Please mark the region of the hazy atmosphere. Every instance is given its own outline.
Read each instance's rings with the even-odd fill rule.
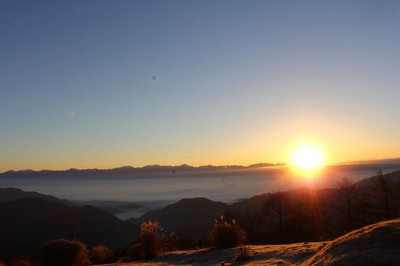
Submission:
[[[400,4],[396,1],[114,1],[0,1],[0,148],[0,171],[28,169],[108,168],[125,165],[142,166],[149,164],[179,165],[185,163],[192,165],[212,164],[216,165],[290,162],[290,152],[305,143],[317,146],[322,150],[324,163],[399,157],[400,109],[397,101],[400,97],[400,52]]]
[[[0,266],[63,266],[86,265],[120,266],[227,265],[347,265],[400,265],[400,47],[400,1],[390,0],[306,0],[300,1],[278,0],[107,0],[62,1],[46,0],[0,0]]]

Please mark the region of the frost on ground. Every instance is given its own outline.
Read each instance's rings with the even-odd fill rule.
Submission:
[[[167,253],[150,262],[142,263],[122,263],[116,265],[121,266],[141,265],[144,266],[155,265],[159,266],[170,265],[248,265],[300,265],[304,266],[319,265],[400,265],[400,219],[396,219],[367,226],[349,233],[332,241],[322,242],[289,244],[285,245],[258,245],[248,246],[252,256],[247,260],[239,261],[235,261],[235,257],[237,253],[235,248],[227,249],[204,249],[188,251],[176,251]]]
[[[179,251],[169,252],[147,263],[132,263],[116,264],[119,266],[127,266],[140,265],[144,266],[155,265],[159,266],[170,265],[222,265],[222,262],[225,266],[230,265],[299,265],[304,262],[319,251],[326,243],[321,242],[314,243],[304,243],[281,245],[252,245],[248,246],[251,256],[249,259],[241,261],[235,261],[235,259],[237,252],[236,248],[220,249],[203,249],[187,251]]]
[[[349,233],[332,241],[316,254],[316,255],[304,264],[308,266],[311,265],[400,265],[400,219],[394,219],[396,220],[387,221],[367,226]]]
[[[186,252],[182,258],[182,253],[169,253],[158,259],[154,262],[167,262],[171,264],[207,265],[217,265],[233,263],[236,265],[264,265],[267,263],[278,265],[288,265],[299,264],[299,262],[303,262],[320,250],[324,243],[313,243],[305,244],[278,245],[254,246],[248,246],[252,257],[249,259],[234,263],[236,254],[236,248],[218,250],[214,250],[202,249],[204,250]]]

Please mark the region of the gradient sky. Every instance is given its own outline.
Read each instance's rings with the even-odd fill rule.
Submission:
[[[322,148],[328,162],[400,157],[400,2],[396,1],[124,1],[8,1],[0,0],[0,171],[26,169],[108,168],[125,165],[140,166],[151,164],[179,165],[184,163],[195,165],[251,164],[261,162],[287,162],[293,149],[304,143],[311,143]]]

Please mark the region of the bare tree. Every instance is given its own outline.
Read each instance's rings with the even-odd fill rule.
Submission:
[[[260,234],[260,224],[262,224],[263,220],[262,214],[258,211],[257,211],[250,209],[245,209],[241,214],[240,216],[240,220],[239,220],[242,227],[246,232],[248,237],[247,238],[249,239],[247,239],[249,243],[256,243],[259,239],[260,238],[256,236]]]
[[[271,223],[271,224],[275,229],[279,236],[280,242],[284,242],[284,233],[285,219],[287,214],[285,205],[286,203],[286,199],[284,193],[278,191],[278,192],[273,193],[269,194],[267,199],[265,202],[263,207],[264,213],[269,219]]]
[[[337,184],[339,195],[338,203],[337,208],[338,206],[339,213],[345,220],[345,226],[347,233],[355,228],[355,220],[357,200],[357,192],[356,188],[352,179],[346,176],[344,176]]]
[[[287,199],[284,199],[291,203],[284,204],[285,210],[284,215],[284,232],[289,232],[285,236],[285,240],[296,241],[313,241],[325,239],[325,231],[326,223],[321,203],[320,196],[314,188],[304,188],[298,190],[291,195],[285,195],[291,197]]]
[[[372,206],[376,211],[379,218],[382,219],[390,219],[396,216],[394,212],[399,208],[398,199],[399,187],[392,183],[387,176],[383,174],[382,169],[376,169],[376,176],[372,180],[372,193],[373,197]]]

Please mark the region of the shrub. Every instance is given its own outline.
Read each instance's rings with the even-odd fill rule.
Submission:
[[[220,218],[215,220],[215,224],[213,226],[210,234],[211,238],[212,245],[217,248],[224,248],[235,247],[239,245],[244,243],[246,239],[246,235],[244,231],[237,225],[235,220],[233,219],[229,221],[224,219],[223,215],[221,215]]]
[[[40,248],[40,259],[43,266],[70,266],[74,264],[77,265],[89,265],[90,263],[89,259],[88,259],[86,246],[81,242],[77,240],[72,240],[60,239],[47,242]]]
[[[157,222],[148,221],[141,224],[140,231],[140,237],[137,243],[132,246],[128,249],[127,254],[128,258],[132,260],[146,260],[154,258],[162,254],[163,252],[174,249],[176,247],[178,240],[176,233],[169,233]]]
[[[141,242],[145,258],[145,259],[149,259],[154,258],[160,255],[163,251],[163,247],[161,239],[162,239],[164,234],[165,234],[165,230],[160,226],[158,222],[153,222],[150,221],[142,223],[141,227],[140,236],[140,242]]]
[[[98,246],[93,247],[91,251],[90,252],[90,258],[92,263],[95,264],[102,264],[114,262],[113,261],[115,253],[112,250],[105,246],[101,245],[96,245]]]

